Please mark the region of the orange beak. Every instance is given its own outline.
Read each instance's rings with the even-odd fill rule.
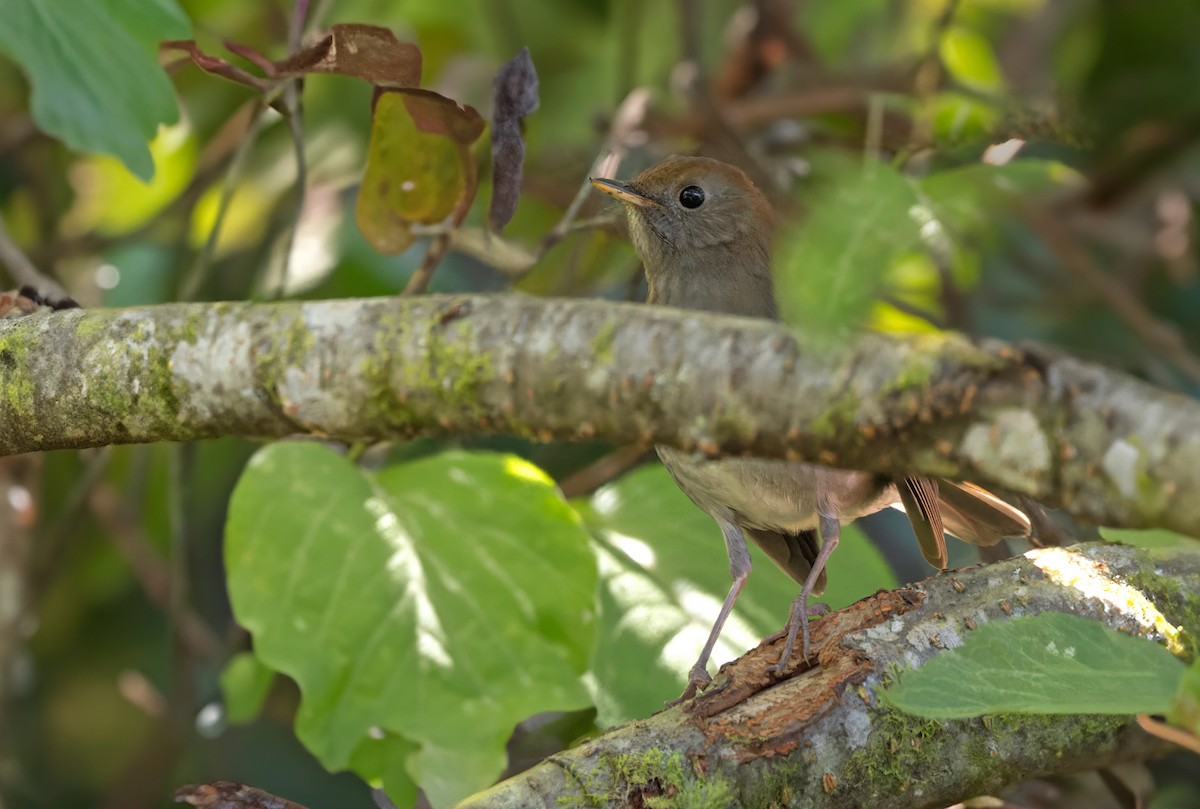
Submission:
[[[590,178],[590,182],[596,189],[613,197],[621,202],[642,208],[661,207],[661,204],[633,190],[626,184],[613,180],[598,178]]]

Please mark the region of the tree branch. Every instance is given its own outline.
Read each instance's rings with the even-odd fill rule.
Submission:
[[[514,296],[439,296],[315,302],[191,304],[115,310],[67,311],[0,321],[0,453],[234,435],[270,437],[304,434],[350,440],[371,440],[423,434],[511,433],[547,440],[599,437],[622,443],[665,443],[709,454],[740,453],[808,460],[899,475],[914,473],[968,479],[1061,506],[1081,518],[1109,525],[1160,526],[1200,535],[1200,403],[1144,384],[1121,373],[1031,347],[936,335],[904,339],[867,335],[843,350],[818,345],[770,322],[598,301],[543,300]]]
[[[779,639],[769,641],[724,667],[710,688],[692,701],[606,732],[460,804],[458,809],[506,809],[510,807],[567,805],[614,807],[649,805],[652,797],[672,796],[679,805],[793,806],[833,808],[887,805],[892,809],[939,807],[1032,777],[1073,772],[1151,756],[1166,749],[1166,744],[1140,730],[1134,717],[1004,715],[948,722],[924,720],[898,712],[880,701],[878,690],[896,668],[914,668],[960,643],[979,623],[1053,611],[1073,612],[1122,630],[1158,639],[1179,639],[1178,620],[1189,634],[1200,630],[1200,618],[1185,596],[1200,586],[1200,554],[1155,552],[1114,545],[1094,545],[1037,550],[1004,563],[942,574],[909,589],[880,593],[813,623],[818,660],[778,678],[766,671],[779,657]],[[1156,567],[1171,577],[1155,578]]]

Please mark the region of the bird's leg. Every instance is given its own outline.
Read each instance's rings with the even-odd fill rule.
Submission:
[[[830,556],[838,544],[840,537],[840,523],[837,517],[820,514],[818,530],[821,542],[820,550],[810,569],[800,594],[793,602],[790,612],[787,628],[787,635],[779,661],[767,669],[772,673],[781,674],[790,659],[798,632],[802,632],[802,653],[806,662],[810,651],[809,617],[810,611],[807,602]]]
[[[730,572],[733,582],[698,659],[690,671],[685,689],[680,697],[668,704],[676,704],[694,696],[698,688],[706,685],[712,680],[707,670],[707,664],[725,623],[751,570],[751,561],[742,530],[737,524],[726,520],[717,520],[724,537],[730,565]]]

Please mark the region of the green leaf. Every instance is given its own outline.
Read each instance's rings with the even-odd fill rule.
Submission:
[[[154,165],[147,145],[159,125],[179,120],[174,88],[154,57],[160,40],[191,36],[191,22],[172,0],[96,0],[92,2],[66,3],[37,0],[11,0],[5,3],[0,34],[0,49],[19,63],[28,74],[32,86],[31,111],[37,126],[74,149],[114,155],[144,181],[153,177]]]
[[[917,203],[917,195],[908,180],[895,169],[883,163],[872,162],[864,169],[857,163],[836,167],[831,178],[806,201],[810,214],[804,228],[781,242],[776,258],[776,280],[782,318],[819,336],[859,325],[867,316],[890,263],[916,243],[921,225],[911,214]]]
[[[580,520],[541,471],[514,456],[449,452],[367,473],[325,447],[311,443],[279,443],[259,451],[247,467],[233,494],[225,536],[230,595],[237,619],[253,634],[255,652],[267,666],[293,677],[303,693],[296,734],[331,771],[352,766],[368,781],[388,783],[389,794],[401,797],[420,785],[436,806],[444,806],[492,782],[505,764],[505,744],[516,723],[540,711],[581,709],[591,703],[577,676],[586,668],[594,635],[595,562]],[[403,767],[380,752],[374,741],[403,752]],[[365,762],[385,762],[387,770],[364,771]]]
[[[1200,660],[1196,660],[1185,671],[1179,685],[1174,704],[1169,714],[1169,718],[1172,723],[1182,727],[1193,735],[1200,736]]]
[[[360,230],[377,251],[387,253],[402,252],[414,242],[410,224],[437,224],[448,220],[456,224],[462,221],[475,195],[477,184],[475,164],[468,148],[481,134],[485,125],[476,111],[428,90],[403,89],[380,93],[375,104],[365,172],[357,200],[356,215]]]
[[[712,519],[691,504],[661,465],[653,464],[634,471],[600,490],[580,508],[596,542],[601,571],[601,605],[600,634],[592,667],[600,724],[605,726],[660,710],[664,701],[680,694],[731,583],[721,532]],[[753,569],[712,657],[717,664],[736,657],[785,625],[791,603],[800,587],[751,544]],[[815,600],[839,608],[896,583],[890,569],[871,543],[854,526],[845,526],[842,542],[830,561],[826,594]]]
[[[888,702],[901,710],[932,719],[966,718],[995,713],[1074,714],[1087,713],[1110,714],[1165,713],[1172,705],[1186,665],[1157,643],[1118,632],[1098,622],[1066,613],[1048,613],[989,623],[969,633],[963,646],[935,657],[918,670],[902,673],[896,685],[883,692]]]
[[[251,652],[242,652],[235,655],[229,660],[221,674],[220,679],[221,688],[225,698],[226,717],[232,722],[247,722],[257,716],[268,693],[276,672],[265,665]]]
[[[1005,212],[1016,202],[1033,199],[1040,195],[1077,185],[1082,180],[1077,172],[1056,161],[1030,159],[1013,161],[1001,166],[980,163],[935,173],[921,180],[918,185],[923,204],[916,215],[924,221],[937,223],[937,227],[929,230],[950,230],[962,236],[980,237],[996,234],[996,216]]]
[[[1100,527],[1098,532],[1106,541],[1115,542],[1145,548],[1195,547],[1198,540],[1194,538],[1163,529],[1138,530]]]
[[[967,87],[983,92],[994,92],[1002,89],[1003,81],[1000,69],[990,44],[979,32],[960,26],[952,26],[943,34],[940,44],[940,55],[947,69],[953,77]]]

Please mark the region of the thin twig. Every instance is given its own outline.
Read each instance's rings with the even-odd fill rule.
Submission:
[[[283,248],[279,283],[276,289],[276,297],[282,297],[286,294],[293,250],[303,214],[307,189],[307,176],[303,118],[303,76],[298,76],[287,82],[283,90],[284,114],[293,146],[296,170],[294,211],[291,225],[286,230]],[[288,49],[289,55],[299,52],[310,0],[296,0],[289,30]]]
[[[1150,347],[1160,352],[1176,368],[1194,381],[1200,382],[1200,358],[1191,352],[1177,328],[1156,318],[1127,288],[1107,274],[1067,231],[1063,225],[1043,210],[1026,209],[1025,220],[1059,258],[1064,266],[1097,292],[1115,314],[1124,322]]]
[[[646,458],[649,451],[644,445],[631,445],[616,449],[573,473],[559,483],[559,488],[566,499],[571,499],[589,494],[614,479]]]
[[[421,264],[409,279],[402,294],[407,295],[418,295],[424,293],[428,288],[434,273],[448,250],[450,243],[450,238],[448,234],[443,234],[434,238],[429,246]]]
[[[216,216],[205,243],[190,270],[181,287],[179,298],[184,301],[191,300],[201,288],[214,254],[224,220],[227,214],[239,180],[245,167],[250,153],[266,125],[267,119],[266,113],[270,106],[268,99],[264,97],[255,111],[254,116],[235,152],[223,180]]]
[[[90,510],[119,554],[124,560],[150,602],[166,612],[171,609],[173,591],[170,571],[166,563],[155,550],[142,528],[121,505],[119,496],[112,486],[102,484],[93,490],[89,499]],[[208,660],[220,660],[223,653],[223,644],[205,622],[192,610],[183,608],[172,619],[177,633],[197,657]]]
[[[11,237],[2,219],[0,219],[0,260],[7,266],[10,276],[18,286],[30,286],[36,289],[44,296],[53,296],[61,299],[68,297],[67,293],[56,281],[40,272],[37,268]]]

